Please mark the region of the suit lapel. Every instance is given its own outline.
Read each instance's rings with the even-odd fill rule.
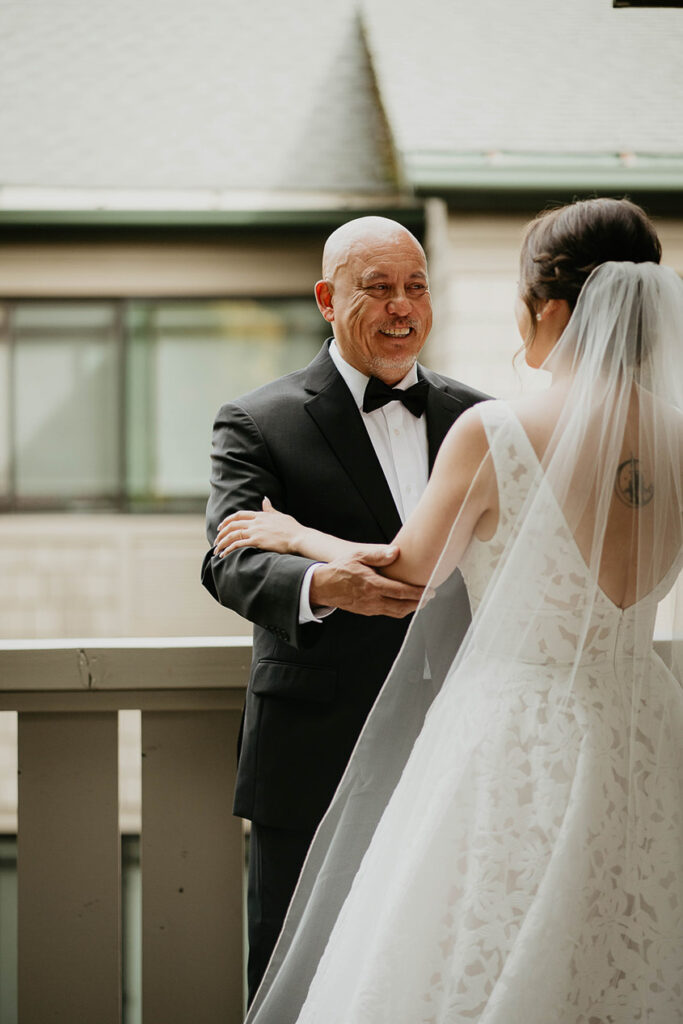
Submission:
[[[430,474],[440,446],[453,423],[463,410],[464,404],[461,400],[448,393],[442,380],[434,373],[420,366],[418,372],[420,377],[427,379],[430,385],[426,409],[429,468]]]
[[[305,384],[312,397],[305,402],[305,408],[317,425],[352,483],[360,494],[388,542],[400,529],[401,521],[389,488],[355,402],[345,383],[334,365],[325,345],[319,354],[308,367]]]

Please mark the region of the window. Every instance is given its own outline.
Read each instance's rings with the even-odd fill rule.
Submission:
[[[211,423],[218,408],[224,402],[311,361],[326,334],[326,327],[311,299],[247,300],[135,300],[115,301],[21,301],[0,304],[0,501],[5,508],[198,508],[207,498]]]

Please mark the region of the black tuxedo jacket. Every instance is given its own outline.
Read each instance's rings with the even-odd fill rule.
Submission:
[[[298,623],[300,586],[311,560],[244,547],[221,560],[208,551],[202,567],[202,582],[216,599],[254,623],[253,659],[243,718],[234,811],[261,824],[284,828],[313,829],[326,810],[366,717],[405,636],[409,619],[361,616],[337,609],[321,623]],[[211,488],[207,511],[207,537],[212,545],[220,520],[237,509],[259,509],[263,496],[268,496],[276,508],[317,529],[354,541],[389,543],[402,523],[354,399],[332,361],[326,344],[310,365],[221,407],[214,425]],[[462,411],[488,396],[420,367],[419,374],[431,384],[426,412],[430,468],[447,430]]]

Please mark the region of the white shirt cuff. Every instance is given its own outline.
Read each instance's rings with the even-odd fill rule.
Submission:
[[[304,576],[300,592],[299,607],[299,624],[302,625],[311,622],[316,622],[321,623],[323,619],[332,613],[335,609],[331,607],[320,606],[313,610],[310,604],[310,590],[313,573],[318,566],[325,563],[316,562],[309,567]]]

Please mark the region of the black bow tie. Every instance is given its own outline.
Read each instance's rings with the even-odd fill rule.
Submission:
[[[400,401],[415,416],[419,418],[423,413],[426,407],[429,385],[426,380],[421,380],[407,389],[392,388],[376,377],[370,377],[366,387],[363,403],[363,411],[367,413],[382,407],[392,401]]]

